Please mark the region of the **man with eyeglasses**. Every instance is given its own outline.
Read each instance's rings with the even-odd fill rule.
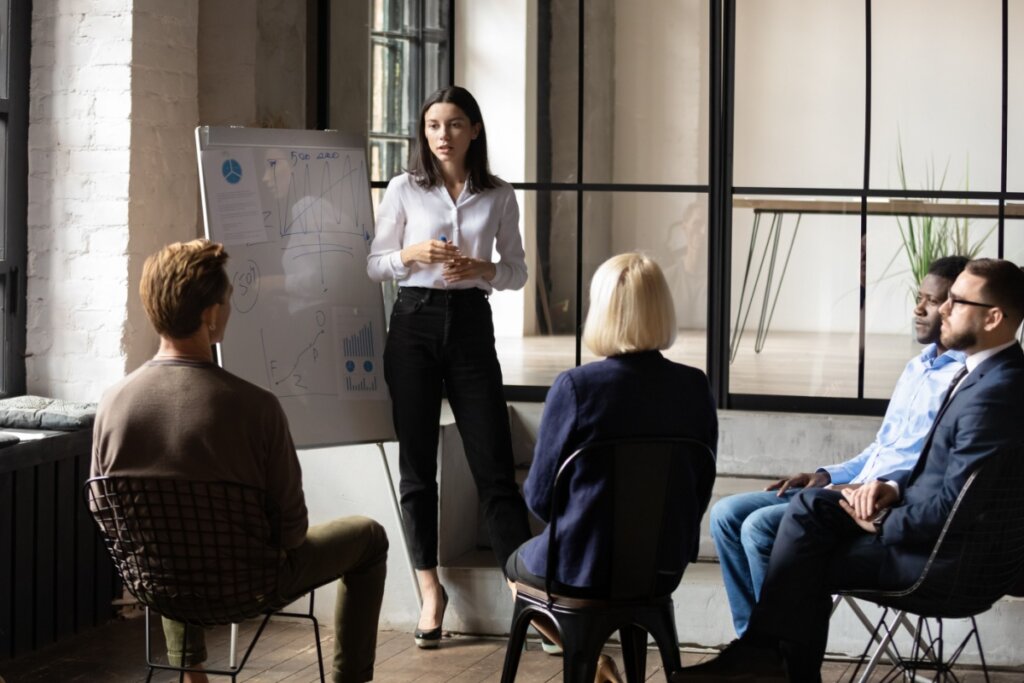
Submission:
[[[733,495],[719,500],[710,511],[710,529],[716,546],[736,633],[741,637],[747,628],[751,612],[761,590],[776,534],[789,502],[801,489],[828,486],[857,486],[914,467],[949,382],[964,365],[965,353],[947,349],[940,341],[940,307],[947,298],[950,287],[969,261],[960,255],[935,259],[921,283],[914,312],[914,325],[917,342],[927,346],[908,362],[894,389],[881,426],[873,442],[855,457],[839,464],[820,467],[814,472],[794,474],[773,483],[764,490]]]
[[[911,586],[921,574],[957,496],[972,473],[1007,445],[1024,442],[1024,354],[1015,336],[1024,318],[1024,272],[1011,262],[993,259],[971,260],[954,283],[941,307],[940,344],[967,354],[965,369],[952,380],[914,469],[852,489],[807,488],[798,493],[787,508],[776,537],[762,591],[745,634],[711,662],[684,670],[674,679],[681,682],[759,680],[819,681],[828,632],[832,593],[847,588],[895,590]],[[954,571],[955,567],[939,567],[932,571]]]

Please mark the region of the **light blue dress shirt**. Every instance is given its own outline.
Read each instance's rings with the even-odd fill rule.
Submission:
[[[865,483],[890,475],[896,471],[913,469],[941,403],[943,396],[954,376],[964,365],[967,356],[962,352],[949,350],[938,356],[936,343],[926,347],[920,355],[910,360],[898,381],[891,398],[882,424],[873,442],[857,456],[841,464],[819,468],[829,474],[833,484]]]

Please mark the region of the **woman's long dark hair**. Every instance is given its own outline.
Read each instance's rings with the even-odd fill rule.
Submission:
[[[487,152],[486,131],[479,106],[468,90],[458,86],[450,86],[438,90],[428,97],[422,106],[419,116],[416,148],[411,157],[410,172],[418,185],[425,189],[443,184],[443,176],[438,162],[431,150],[425,136],[425,114],[432,105],[439,103],[450,103],[459,107],[469,120],[471,126],[480,124],[480,131],[476,138],[470,142],[465,161],[468,172],[467,191],[471,194],[496,187],[498,179],[490,173]]]

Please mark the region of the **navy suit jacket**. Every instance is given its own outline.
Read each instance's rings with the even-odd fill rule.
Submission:
[[[893,507],[882,525],[881,536],[864,533],[839,506],[842,496],[836,491],[819,488],[803,489],[789,505],[776,538],[761,594],[751,619],[749,633],[765,635],[790,643],[789,673],[818,670],[825,651],[833,593],[838,589],[899,589],[912,585],[920,576],[955,501],[971,474],[1002,449],[1024,438],[1024,353],[1017,343],[979,364],[963,381],[951,400],[939,411],[914,469],[892,477],[901,486],[902,500]],[[984,510],[984,489],[971,489],[977,509],[971,514],[956,514],[956,522],[966,534]],[[956,569],[957,552],[949,552],[929,571],[932,576]],[[961,534],[953,533],[951,547]]]
[[[925,552],[934,545],[956,498],[972,472],[997,452],[1000,447],[1024,439],[1024,353],[1019,344],[1015,343],[982,363],[963,379],[952,399],[938,413],[915,467],[891,478],[900,485],[902,500],[891,511],[883,524],[881,539],[884,544],[911,548],[918,545]]]
[[[548,521],[553,483],[559,466],[567,457],[587,443],[629,437],[689,437],[707,444],[714,451],[717,446],[717,414],[706,375],[701,370],[669,361],[656,351],[616,356],[566,371],[557,377],[548,394],[532,465],[523,490],[529,507],[541,520]],[[610,581],[610,521],[605,504],[611,489],[605,468],[578,462],[572,473],[570,501],[560,516],[557,582],[581,588],[601,588]],[[699,523],[688,510],[692,503],[676,496],[668,503],[681,509],[671,518],[678,521],[678,533],[670,533],[678,545],[667,550],[666,556],[679,559],[679,572],[695,556],[699,534],[685,526]],[[546,530],[519,549],[520,556],[528,570],[538,576],[545,576],[548,535]]]

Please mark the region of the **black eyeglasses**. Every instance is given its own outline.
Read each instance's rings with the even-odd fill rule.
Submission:
[[[948,298],[951,310],[957,304],[988,308],[995,308],[996,306],[991,304],[973,301],[959,298],[950,294]]]

